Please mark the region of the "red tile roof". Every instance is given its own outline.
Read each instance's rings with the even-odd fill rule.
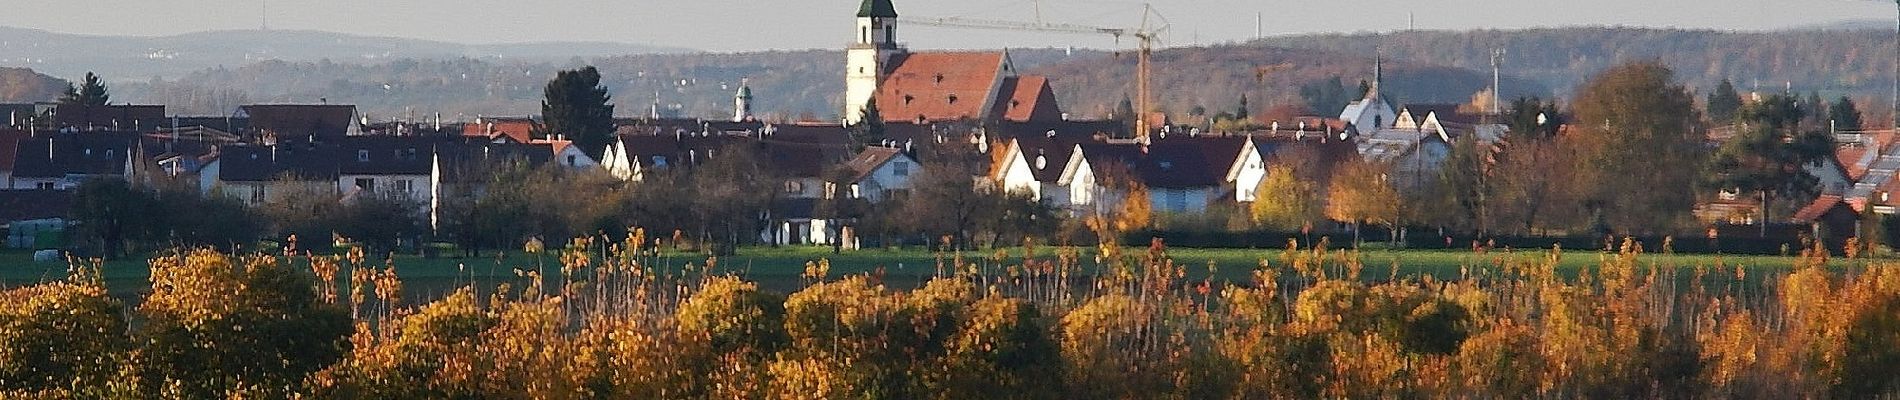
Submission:
[[[1042,76],[1030,75],[1005,79],[999,92],[1004,97],[998,101],[992,114],[1000,117],[1004,120],[1017,122],[1038,121],[1053,121],[1061,119],[1061,112],[1047,78]]]
[[[500,118],[486,117],[479,119],[474,123],[464,125],[463,136],[468,137],[496,138],[501,135],[516,143],[528,143],[532,141],[532,136],[537,123],[530,118]]]
[[[1830,210],[1842,203],[1843,198],[1838,195],[1823,195],[1818,198],[1812,203],[1806,206],[1794,214],[1793,220],[1799,222],[1809,222],[1818,220]]]
[[[893,68],[880,84],[875,99],[879,112],[886,121],[941,121],[984,118],[989,109],[992,91],[998,89],[1004,71],[1005,57],[1003,52],[931,52],[899,54],[892,58]]]

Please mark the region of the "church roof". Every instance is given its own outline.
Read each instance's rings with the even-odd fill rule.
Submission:
[[[1006,56],[1001,52],[930,52],[900,54],[893,57],[891,72],[882,80],[875,97],[880,113],[886,121],[943,121],[984,118],[991,109],[991,100],[1000,97],[993,94],[1005,72]]]
[[[1061,119],[1061,111],[1057,106],[1055,97],[1046,77],[1037,75],[1027,75],[1005,79],[999,94],[1008,97],[998,100],[993,115],[1001,116],[1003,120],[1020,122],[1057,120]]]
[[[894,18],[898,16],[893,5],[890,0],[864,0],[861,4],[857,17],[863,18],[867,17],[882,18]]]

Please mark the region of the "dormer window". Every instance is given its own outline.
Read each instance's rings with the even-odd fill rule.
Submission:
[[[1159,167],[1164,170],[1170,170],[1173,165],[1171,161],[1162,161],[1159,163]]]
[[[915,99],[914,96],[906,94],[903,98],[904,104],[909,105]]]
[[[951,104],[955,104],[958,100],[958,96],[954,94],[950,94],[947,98],[949,103]]]
[[[934,76],[934,83],[936,83],[940,84],[944,79],[944,75],[940,73],[939,73]]]
[[[370,150],[358,150],[357,155],[357,162],[368,162],[370,159]]]

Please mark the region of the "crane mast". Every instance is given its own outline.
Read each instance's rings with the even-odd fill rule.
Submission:
[[[1112,36],[1118,43],[1123,36],[1133,36],[1137,42],[1135,137],[1146,143],[1150,131],[1148,122],[1152,86],[1151,73],[1153,45],[1160,40],[1160,34],[1168,28],[1168,24],[1150,5],[1144,4],[1141,24],[1136,29],[1105,27],[1063,23],[1040,22],[1040,9],[1038,5],[1036,22],[1026,22],[952,17],[932,18],[915,18],[910,23],[921,25],[952,28],[1005,30],[1083,34],[1104,34]]]

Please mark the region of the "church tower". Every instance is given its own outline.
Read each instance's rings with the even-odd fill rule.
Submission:
[[[846,125],[856,124],[861,121],[865,107],[875,95],[879,84],[887,71],[892,56],[906,52],[896,40],[897,14],[890,0],[863,0],[856,17],[855,41],[847,48],[847,64],[845,102],[841,117]]]
[[[753,97],[752,92],[749,86],[749,79],[742,79],[741,84],[734,97],[735,105],[735,113],[733,117],[733,122],[745,122],[754,119],[752,103]]]

